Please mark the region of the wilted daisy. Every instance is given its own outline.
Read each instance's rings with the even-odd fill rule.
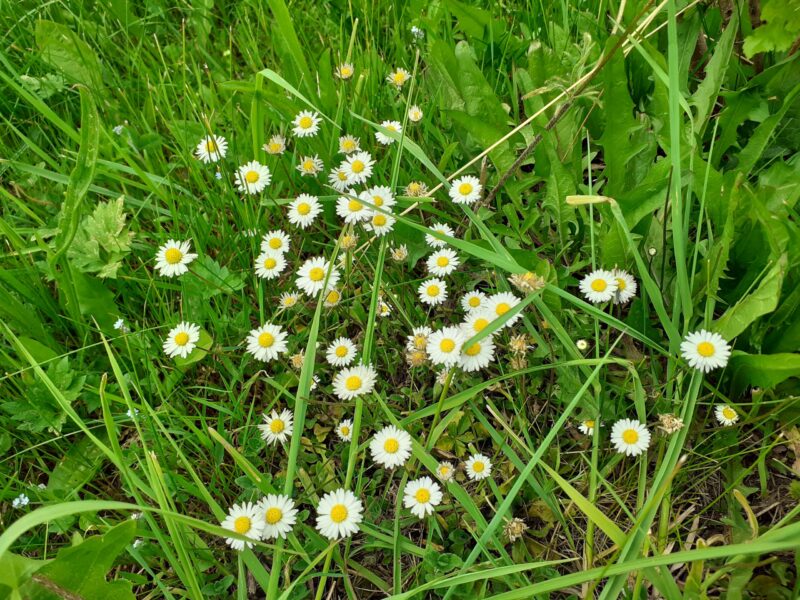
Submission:
[[[402,132],[402,126],[398,121],[386,120],[379,125],[387,130],[399,134]],[[381,131],[375,133],[376,140],[383,145],[390,145],[394,143],[395,139],[386,134]]]
[[[266,152],[271,155],[279,155],[286,151],[286,138],[281,135],[273,135],[268,142],[264,144],[263,149]]]
[[[351,186],[363,183],[371,176],[375,162],[369,152],[363,151],[358,151],[348,156],[341,166],[347,174],[348,178],[348,182]]]
[[[284,253],[288,251],[290,247],[290,238],[283,230],[273,230],[264,235],[261,242],[261,248],[262,252],[277,252]]]
[[[448,248],[443,248],[431,254],[426,261],[427,270],[432,274],[440,277],[448,275],[457,269],[460,263],[458,256],[454,251]]]
[[[495,346],[490,336],[489,336],[477,342],[463,346],[459,360],[459,366],[466,372],[473,372],[485,368],[494,360]]]
[[[331,540],[336,540],[348,537],[359,531],[358,525],[362,520],[363,506],[361,502],[351,491],[340,488],[324,495],[317,506],[316,528],[322,535]]]
[[[294,126],[293,131],[294,135],[298,137],[306,137],[313,136],[318,132],[320,120],[318,113],[310,111],[302,111],[296,115],[296,116],[292,122]]]
[[[580,283],[579,288],[588,301],[595,303],[602,303],[613,299],[617,291],[618,285],[617,279],[611,271],[601,270],[595,270],[584,277]]]
[[[167,356],[171,358],[177,356],[181,358],[186,358],[195,348],[200,336],[200,329],[198,325],[187,322],[181,322],[169,332],[163,343],[163,349]]]
[[[339,192],[344,192],[348,186],[349,176],[343,164],[338,167],[332,169],[328,176],[328,181],[329,185]]]
[[[396,203],[395,197],[391,190],[391,188],[387,186],[373,186],[360,194],[359,197],[367,203],[371,204],[376,207],[385,210],[391,209]]]
[[[611,441],[617,451],[628,456],[638,456],[648,448],[651,437],[649,430],[637,420],[627,419],[623,419],[614,423],[611,432]]]
[[[720,424],[726,426],[730,426],[736,423],[739,419],[739,414],[730,405],[717,405],[715,408],[715,416]]]
[[[375,383],[377,376],[375,369],[370,365],[359,365],[352,367],[346,368],[338,372],[333,379],[333,386],[335,395],[342,400],[349,400],[362,395],[370,393],[374,388]]]
[[[412,443],[411,438],[408,433],[394,426],[390,425],[379,431],[373,438],[370,443],[370,452],[374,461],[383,466],[389,468],[394,468],[403,465],[411,454]]]
[[[487,311],[493,318],[497,318],[503,316],[520,302],[520,299],[510,292],[503,292],[492,295],[489,299],[487,305]],[[504,327],[510,327],[523,316],[521,311],[515,314],[505,322]]]
[[[636,294],[638,287],[636,280],[628,273],[625,270],[615,269],[611,272],[613,277],[615,277],[617,284],[617,288],[612,301],[616,304],[624,304],[629,302]]]
[[[327,348],[326,353],[326,359],[330,365],[339,367],[348,366],[354,360],[356,353],[356,346],[349,338],[343,337],[339,337],[332,342]]]
[[[188,264],[192,262],[198,255],[189,252],[191,248],[190,241],[178,241],[171,239],[161,246],[156,254],[156,263],[155,267],[159,274],[170,277],[182,275],[188,271]]]
[[[712,333],[703,329],[696,332],[689,333],[681,344],[680,348],[682,357],[688,362],[690,366],[703,372],[708,372],[712,370],[726,366],[731,353],[731,348],[727,341],[717,333]]]
[[[423,116],[423,112],[418,105],[414,105],[409,108],[408,113],[408,119],[413,122],[418,122],[422,120]]]
[[[271,180],[271,174],[268,167],[254,160],[239,167],[235,174],[235,181],[239,190],[250,194],[255,194],[259,193],[268,186]]]
[[[277,358],[280,354],[287,352],[287,334],[280,326],[269,323],[265,323],[261,327],[251,330],[246,340],[247,348],[247,352],[253,355],[255,359],[265,362],[271,361]]]
[[[491,469],[492,465],[490,460],[487,456],[477,453],[471,456],[465,463],[465,469],[469,478],[474,481],[478,481],[487,478],[491,475]]]
[[[339,138],[339,152],[345,154],[350,154],[359,150],[360,148],[360,139],[352,135],[344,135]]]
[[[436,471],[436,475],[444,482],[448,482],[452,480],[454,476],[455,470],[452,463],[444,461],[440,463],[437,467]]]
[[[281,309],[287,309],[292,308],[297,305],[300,299],[299,294],[292,292],[284,292],[280,297],[278,302]]]
[[[216,162],[225,157],[228,143],[224,137],[215,135],[211,135],[203,138],[198,144],[195,151],[196,157],[204,163]]]
[[[410,350],[424,350],[427,348],[428,338],[432,333],[432,329],[427,326],[420,326],[412,329],[412,334],[407,337],[406,348]]]
[[[350,63],[341,63],[336,67],[335,72],[336,77],[345,80],[350,79],[354,74],[354,66]]]
[[[449,326],[434,332],[428,337],[427,352],[433,364],[449,367],[458,364],[463,344],[468,339],[465,335],[460,327],[454,326]]]
[[[293,430],[293,414],[285,408],[279,413],[273,410],[270,415],[264,414],[263,417],[264,423],[257,426],[261,431],[261,436],[267,443],[271,445],[278,442],[283,443],[292,436]]]
[[[427,194],[428,190],[427,186],[424,182],[412,181],[406,186],[405,190],[405,194],[410,197],[421,197]]]
[[[315,219],[323,210],[317,197],[307,194],[301,194],[289,204],[288,219],[292,224],[304,229],[311,225]]]
[[[426,363],[428,359],[427,351],[421,350],[407,349],[405,356],[406,362],[410,367],[414,368],[419,367]]]
[[[449,195],[453,202],[459,204],[471,204],[477,201],[480,197],[482,189],[479,179],[473,176],[464,176],[453,181],[449,190]]]
[[[273,279],[279,276],[286,266],[286,261],[283,254],[276,251],[271,250],[263,252],[257,257],[255,265],[255,270],[258,277],[266,279]]]
[[[364,223],[364,228],[368,231],[373,232],[376,236],[380,237],[392,231],[393,228],[396,221],[396,218],[390,214],[376,213],[373,213],[368,221]]]
[[[591,419],[587,419],[589,420],[584,420],[578,425],[578,429],[585,435],[593,435],[595,427],[595,420]]]
[[[436,506],[440,505],[443,495],[440,486],[429,477],[425,476],[407,483],[404,493],[404,506],[412,511],[410,512],[421,519],[433,513]]]
[[[338,198],[336,208],[337,215],[343,219],[346,224],[352,224],[361,222],[369,219],[371,215],[372,211],[359,200],[353,197],[342,196]],[[351,190],[347,193],[352,196],[356,194]]]
[[[261,538],[265,524],[262,513],[257,505],[251,502],[247,502],[240,504],[234,504],[229,510],[228,516],[221,522],[221,527],[239,534],[253,540],[258,540]],[[233,549],[241,551],[246,547],[250,548],[253,544],[250,542],[232,538],[226,538],[226,543],[230,545]]]
[[[418,289],[418,294],[421,302],[429,305],[434,306],[444,303],[447,299],[447,289],[444,281],[436,278],[431,278],[421,283]]]
[[[340,421],[336,428],[336,432],[338,436],[342,441],[349,442],[352,440],[352,420],[348,419],[343,419],[345,420]]]
[[[411,75],[405,68],[399,67],[390,73],[386,78],[388,82],[399,88],[400,88],[410,79]]]
[[[429,228],[430,230],[443,235],[451,237],[455,236],[453,229],[447,225],[442,223],[436,223]],[[425,234],[425,240],[428,245],[435,248],[440,248],[446,246],[447,242],[436,237],[430,234]]]
[[[473,312],[480,309],[484,309],[488,307],[488,296],[484,293],[478,290],[474,290],[466,294],[461,298],[460,303],[463,310],[468,313]]]
[[[408,257],[408,249],[406,244],[402,244],[398,246],[393,246],[390,248],[390,252],[392,259],[396,262],[401,262],[405,261]]]
[[[339,272],[335,267],[331,267],[329,262],[325,258],[320,256],[307,259],[297,272],[296,286],[308,295],[314,297],[322,290],[325,285],[325,277],[330,269],[326,289],[334,288],[339,280]]]
[[[324,166],[323,161],[316,155],[312,156],[302,156],[296,168],[301,174],[301,176],[310,176],[314,177],[323,170]]]
[[[293,501],[289,496],[281,494],[269,494],[257,504],[258,509],[261,514],[264,521],[264,525],[262,535],[262,540],[267,540],[281,538],[285,539],[287,534],[291,532],[292,528],[296,521],[297,510]]]
[[[325,307],[332,307],[337,306],[340,302],[342,297],[341,293],[338,289],[334,288],[328,290],[325,295],[324,304]]]

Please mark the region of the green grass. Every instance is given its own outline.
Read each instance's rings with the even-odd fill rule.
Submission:
[[[0,598],[496,598],[796,598],[800,593],[797,575],[800,339],[800,185],[800,72],[790,39],[767,26],[753,30],[746,6],[666,1],[513,2],[490,7],[475,2],[329,3],[296,2],[98,3],[73,0],[55,3],[19,2],[1,7],[0,84],[0,321]],[[489,367],[473,373],[407,364],[404,345],[414,326],[441,327],[461,322],[460,296],[471,289],[515,293],[522,302],[465,343],[493,341],[497,352]],[[341,223],[326,175],[340,160],[338,136],[355,134],[377,160],[369,185],[390,185],[398,198],[394,231],[383,238]],[[276,492],[291,495],[301,511],[290,535],[236,553],[223,540],[234,535],[219,526],[231,506]],[[324,348],[338,336],[350,336],[379,375],[374,393],[343,402],[334,395]],[[276,306],[304,259],[320,255],[340,264],[342,303],[328,308],[321,294],[285,311]],[[436,221],[450,225],[455,236],[435,235],[457,252],[462,264],[446,279],[449,301],[434,309],[420,303],[416,288],[427,278],[425,234]],[[353,491],[364,504],[364,520],[354,537],[331,543],[315,529],[316,507],[322,495],[341,486]],[[412,479],[434,475],[442,460],[460,466],[434,515],[420,520],[403,507],[403,489]],[[637,296],[628,304],[590,304],[577,285],[593,268],[625,268],[638,282]],[[727,367],[703,375],[679,356],[685,334],[704,328],[721,334],[734,348]],[[372,435],[390,423],[410,433],[413,453],[403,467],[389,471],[374,463],[368,448]],[[252,268],[262,234],[277,228],[290,233],[289,267],[278,280],[259,280]],[[264,365],[245,353],[247,332],[268,320],[289,332],[289,353]],[[608,435],[614,422],[625,417],[647,423],[653,442],[640,458],[615,453]],[[153,256],[169,238],[190,240],[198,257],[181,278],[159,276]],[[183,319],[203,328],[199,346],[185,359],[167,359],[161,346],[168,331]],[[234,170],[254,158],[269,166],[273,181],[261,195],[243,196],[234,185]],[[295,433],[285,445],[266,446],[257,427],[265,413],[286,408],[293,413]],[[318,195],[325,211],[307,231],[290,225],[286,207],[300,192]],[[449,182],[464,174],[481,178],[482,201],[468,207],[449,201]],[[209,166],[193,157],[195,145],[209,132],[229,140],[227,158]],[[304,108],[322,114],[320,134],[303,140],[292,136],[290,121]],[[470,482],[462,465],[476,451],[492,458],[492,477]],[[317,154],[326,167],[316,180],[295,170],[300,156]],[[270,157],[261,146],[278,132],[289,140],[287,153]],[[722,427],[713,412],[726,403],[740,415],[734,426]],[[343,417],[353,419],[353,443],[341,442],[333,429]],[[395,66],[413,76],[399,91],[385,81]],[[354,64],[355,77],[342,82],[333,73],[342,61]],[[669,434],[661,428],[665,414],[681,418],[684,426]],[[514,517],[528,526],[514,542],[505,531]],[[412,180],[427,184],[424,198],[404,195]],[[537,289],[520,288],[519,275],[537,274]],[[600,423],[591,437],[577,428],[587,418]],[[412,104],[425,111],[419,124],[406,117]],[[402,122],[402,135],[381,127],[386,119]],[[376,131],[396,140],[385,148],[375,142]],[[403,244],[409,255],[398,262],[393,251]]]

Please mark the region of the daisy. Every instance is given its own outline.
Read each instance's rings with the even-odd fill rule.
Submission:
[[[363,151],[358,151],[348,156],[341,166],[348,175],[348,184],[355,185],[363,183],[371,176],[375,162],[369,152]]]
[[[294,307],[299,302],[300,298],[299,294],[292,292],[284,292],[279,299],[279,305],[281,309],[286,309]]]
[[[482,191],[482,187],[478,178],[471,176],[464,176],[453,181],[449,191],[449,195],[453,202],[457,204],[471,204],[479,199]]]
[[[336,168],[332,169],[328,176],[328,184],[338,192],[343,192],[347,189],[349,178],[347,172],[342,165]]]
[[[387,130],[399,134],[402,132],[402,126],[398,121],[386,120],[379,125]],[[375,133],[376,140],[383,145],[390,145],[394,143],[395,139],[386,134],[381,131]]]
[[[348,419],[344,419],[337,425],[336,432],[338,436],[342,441],[349,442],[352,440],[352,420]]]
[[[611,441],[617,451],[628,456],[638,456],[648,448],[651,437],[650,433],[646,427],[637,420],[623,419],[614,423],[611,432]]]
[[[271,175],[270,170],[266,165],[262,165],[257,161],[254,160],[238,168],[234,175],[237,187],[241,191],[252,195],[259,193],[269,185],[271,180]]]
[[[325,285],[325,279],[328,272],[330,270],[327,283],[327,290],[335,287],[339,279],[339,272],[335,267],[331,267],[330,263],[325,258],[320,256],[307,259],[297,272],[296,286],[308,295],[314,297],[322,290]]]
[[[226,155],[228,143],[224,137],[215,135],[211,135],[203,138],[198,144],[195,151],[196,157],[204,163],[217,162]]]
[[[730,426],[736,423],[739,419],[739,415],[730,405],[717,405],[715,408],[715,415],[719,423],[724,426]]]
[[[628,273],[623,270],[615,269],[611,272],[617,283],[617,288],[613,300],[614,304],[626,304],[635,296],[638,288],[636,280]]]
[[[350,63],[341,63],[336,67],[335,72],[335,76],[343,80],[350,79],[354,74],[354,66]]]
[[[295,200],[290,203],[288,215],[289,220],[292,224],[304,229],[311,225],[317,216],[322,212],[322,208],[317,197],[307,194],[300,194]]]
[[[343,154],[350,154],[360,150],[360,138],[350,135],[344,135],[339,138],[339,152]]]
[[[256,329],[251,330],[246,340],[247,348],[247,352],[253,355],[255,359],[265,362],[271,361],[277,358],[280,354],[287,352],[287,333],[279,326],[267,322],[260,327]]]
[[[247,502],[240,504],[234,504],[229,510],[228,516],[221,522],[221,527],[246,537],[252,540],[259,540],[262,535],[265,524],[262,513],[257,505],[251,502]],[[226,543],[230,545],[233,549],[241,551],[246,547],[250,549],[253,545],[252,542],[231,538],[226,538]]]
[[[471,455],[465,464],[465,469],[469,478],[474,481],[478,481],[487,478],[491,475],[491,469],[492,465],[490,459],[486,456],[479,453]]]
[[[427,270],[432,274],[440,277],[448,275],[457,269],[460,263],[458,256],[452,249],[444,248],[433,253],[429,256],[426,262]]]
[[[448,482],[453,479],[455,470],[452,463],[446,461],[441,463],[437,466],[436,473],[437,477],[443,481]]]
[[[584,277],[579,284],[579,288],[587,300],[593,303],[602,303],[614,299],[618,286],[617,279],[611,271],[601,270],[595,270]]]
[[[163,343],[163,349],[167,356],[171,358],[177,356],[184,359],[193,351],[200,337],[200,329],[198,325],[187,322],[181,322],[169,332]]]
[[[705,373],[718,368],[726,366],[731,353],[731,348],[727,341],[718,334],[701,329],[700,331],[689,333],[681,344],[680,348],[682,357],[688,362],[690,366]]]
[[[336,208],[337,215],[343,219],[346,224],[352,224],[364,221],[370,218],[371,211],[360,201],[353,197],[342,196],[338,198]],[[354,197],[355,192],[351,190],[347,193]]]
[[[593,435],[595,427],[595,420],[591,419],[587,419],[589,420],[584,420],[579,424],[578,428],[583,434],[588,435]]]
[[[408,433],[391,425],[382,429],[375,435],[370,443],[370,452],[374,461],[383,466],[389,468],[394,468],[403,465],[411,454],[412,443],[411,438]]]
[[[263,149],[265,152],[271,155],[279,155],[285,152],[286,148],[286,138],[281,135],[275,135],[270,138],[268,142],[264,144]]]
[[[400,88],[410,79],[411,75],[406,69],[401,67],[397,68],[388,75],[386,79],[389,83],[394,85],[399,88]]]
[[[410,350],[424,350],[427,348],[428,338],[432,333],[432,328],[425,326],[422,326],[413,328],[412,335],[408,336],[407,339],[406,348]]]
[[[293,414],[284,408],[279,415],[274,409],[270,415],[263,414],[264,423],[257,426],[261,431],[262,438],[270,445],[278,442],[283,443],[292,436],[293,430]]]
[[[356,346],[349,338],[341,337],[334,340],[328,347],[326,351],[326,359],[331,366],[341,367],[350,365],[355,358],[356,350]]]
[[[495,346],[490,336],[464,347],[463,346],[459,360],[459,366],[466,372],[473,372],[485,368],[491,363],[494,358]]]
[[[469,292],[462,297],[460,303],[463,310],[468,313],[481,309],[484,309],[488,307],[488,296],[484,293],[475,289],[474,291]]]
[[[440,486],[429,477],[425,476],[410,482],[406,485],[404,493],[404,506],[410,509],[413,514],[421,519],[428,515],[433,514],[435,507],[440,504],[443,496]]]
[[[390,214],[374,213],[368,222],[364,223],[364,228],[368,231],[372,231],[376,236],[380,237],[392,231],[392,230],[397,219]]]
[[[394,246],[390,248],[390,251],[392,259],[397,262],[402,262],[406,260],[408,256],[408,249],[406,244],[402,244],[399,246]]]
[[[273,230],[264,235],[261,242],[261,248],[262,252],[273,252],[284,253],[288,251],[290,247],[290,238],[283,230]]]
[[[263,540],[277,539],[279,537],[285,539],[287,535],[291,530],[296,521],[297,510],[293,501],[289,496],[285,495],[268,494],[257,505],[258,510],[262,516],[264,523],[262,535]]]
[[[468,314],[462,326],[463,329],[468,337],[471,337],[479,333],[489,325],[493,321],[493,316],[486,310],[477,310]]]
[[[414,105],[408,109],[408,119],[413,122],[418,122],[422,120],[423,116],[423,111],[416,105]]]
[[[442,223],[436,223],[429,228],[430,230],[445,236],[454,237],[455,235],[453,229],[447,225]],[[435,248],[440,248],[446,246],[447,242],[436,237],[430,234],[425,234],[425,240],[428,245]]]
[[[439,279],[432,278],[422,282],[418,288],[418,294],[421,302],[434,306],[444,303],[447,299],[447,290],[445,282]]]
[[[467,340],[461,328],[454,326],[448,326],[431,334],[428,339],[427,350],[430,359],[433,364],[451,367],[458,364],[463,344]]]
[[[329,492],[322,497],[317,507],[316,528],[322,535],[331,540],[336,540],[348,537],[359,531],[358,525],[362,520],[363,506],[361,502],[351,491],[340,488],[332,492]]]
[[[155,267],[159,274],[170,277],[179,276],[189,271],[187,265],[197,258],[197,254],[190,253],[190,241],[177,241],[170,238],[166,244],[162,245],[156,253],[156,263]]]
[[[339,399],[344,400],[349,400],[362,395],[370,393],[374,388],[375,383],[377,376],[375,369],[370,365],[357,365],[357,366],[346,368],[338,372],[334,377],[333,382],[334,392]]]
[[[520,302],[520,299],[516,297],[513,293],[507,292],[501,292],[490,297],[487,304],[487,311],[494,319],[504,315]],[[523,316],[520,310],[505,322],[504,327],[510,327]]]
[[[301,176],[307,176],[316,177],[317,174],[323,170],[324,166],[323,161],[316,155],[313,156],[305,156],[301,157],[300,161],[296,168],[301,174]]]
[[[337,306],[340,302],[342,297],[341,292],[335,288],[328,291],[325,297],[324,304],[325,307],[332,307]]]
[[[316,135],[319,129],[320,118],[318,113],[306,110],[298,113],[292,122],[294,135],[298,137],[307,137]]]
[[[367,203],[381,209],[388,210],[396,204],[396,201],[390,187],[386,186],[375,186],[366,190],[358,196]]]
[[[410,197],[421,197],[426,195],[428,191],[428,187],[425,183],[416,181],[412,181],[406,186],[405,190],[405,194]]]
[[[266,279],[273,279],[279,276],[286,266],[286,261],[282,253],[270,250],[262,253],[257,257],[255,265],[255,270],[258,277]]]
[[[387,317],[391,314],[392,310],[391,305],[384,301],[380,299],[377,312],[378,316],[383,318]]]

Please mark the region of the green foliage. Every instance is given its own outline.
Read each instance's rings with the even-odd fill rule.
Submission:
[[[116,200],[98,204],[91,215],[87,215],[80,224],[67,255],[70,260],[79,270],[89,273],[97,273],[100,278],[115,278],[123,260],[131,250],[131,243],[135,234],[129,228],[126,222],[127,216],[124,211],[123,197]]]
[[[794,0],[764,0],[761,4],[761,18],[762,24],[755,29],[744,41],[744,51],[747,57],[751,58],[755,55],[763,52],[776,51],[782,52],[790,49],[800,36],[800,13]]]

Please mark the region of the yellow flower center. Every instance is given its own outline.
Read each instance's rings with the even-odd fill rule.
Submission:
[[[419,334],[414,337],[413,345],[417,349],[422,350],[426,349],[427,345],[427,338],[423,335]]]
[[[340,69],[340,74],[344,77],[348,77],[353,74],[351,73],[353,72],[351,68],[346,66],[345,66]]]
[[[360,160],[356,160],[351,163],[351,170],[355,173],[361,173],[365,168],[365,163]]]
[[[320,267],[313,267],[309,272],[309,280],[317,282],[323,280],[325,274],[324,270]]]
[[[706,341],[701,341],[697,346],[697,352],[703,357],[707,358],[713,355],[715,351],[714,345],[710,342]]]
[[[447,466],[442,466],[439,468],[439,472],[441,476],[447,476],[450,471],[450,468]]]
[[[300,215],[304,216],[309,214],[311,210],[311,206],[307,203],[302,203],[297,206],[297,211]]]
[[[733,420],[736,416],[736,412],[732,409],[731,408],[727,406],[723,408],[722,413],[723,417],[729,420]]]
[[[277,153],[281,151],[282,149],[282,144],[281,144],[277,142],[270,142],[269,147],[270,152],[273,153]]]
[[[346,356],[348,352],[348,348],[346,346],[342,345],[337,347],[335,351],[335,355],[340,358],[342,358]]]
[[[347,426],[342,426],[340,429],[340,434],[341,432],[342,436],[348,436],[350,432],[350,428]]]
[[[465,182],[465,183],[460,184],[459,188],[458,189],[459,194],[463,195],[464,196],[469,195],[473,190],[473,185],[470,183]]]
[[[474,356],[478,355],[481,350],[481,348],[480,344],[476,342],[476,343],[472,344],[469,348],[465,350],[465,353],[469,356]]]
[[[471,297],[468,301],[469,306],[472,308],[476,308],[480,306],[480,301],[481,303],[480,297],[474,296],[475,297]]]
[[[419,488],[415,494],[415,498],[418,503],[426,503],[430,501],[431,495],[428,489],[424,488]]]
[[[379,195],[375,195],[371,198],[373,199],[373,204],[378,207],[379,207],[383,206],[384,202],[383,198]]]
[[[397,71],[393,76],[393,80],[395,84],[400,85],[404,83],[405,81],[405,74],[402,72]]]
[[[288,297],[284,298],[282,302],[284,307],[290,307],[295,305],[296,301],[297,300],[295,296],[286,296]]]
[[[443,352],[448,353],[452,352],[455,348],[456,344],[452,339],[446,338],[440,341],[440,350]]]
[[[355,149],[356,145],[354,141],[350,139],[347,139],[342,142],[342,147],[345,151],[349,151]]]
[[[385,215],[379,214],[378,214],[373,217],[373,225],[379,227],[386,225],[387,220]]]
[[[168,264],[176,264],[180,262],[183,257],[183,253],[177,248],[168,248],[165,253],[165,259]]]
[[[511,308],[509,304],[507,303],[499,303],[496,307],[496,313],[499,317],[500,316],[506,313]]]
[[[340,170],[338,171],[337,172],[337,178],[341,181],[343,182],[347,180],[347,175],[345,171],[341,170]]]
[[[616,278],[616,281],[618,285],[618,290],[623,292],[626,288],[626,284],[624,279],[620,278]]]
[[[607,282],[603,279],[596,279],[591,282],[591,289],[596,292],[603,292],[607,287]]]
[[[303,170],[308,171],[313,171],[314,169],[314,165],[313,161],[309,159],[303,162]]]
[[[336,304],[339,302],[340,298],[340,293],[336,290],[331,290],[328,294],[326,298],[326,302],[329,304]]]
[[[241,516],[236,518],[234,522],[234,531],[240,534],[245,534],[250,531],[252,525],[249,517],[245,516]]]
[[[254,170],[251,170],[246,173],[245,178],[246,182],[250,184],[256,183],[259,179],[259,177],[260,177],[258,172]]]
[[[426,290],[427,295],[430,297],[435,297],[439,295],[440,291],[439,287],[436,285],[429,285]]]
[[[440,256],[439,258],[438,256],[436,263],[438,267],[443,267],[441,268],[448,266],[450,261],[449,260],[446,256]]]
[[[351,199],[348,204],[348,207],[351,212],[358,212],[362,210],[363,206],[361,203],[356,200]]]
[[[481,318],[476,319],[473,324],[473,329],[477,332],[479,332],[486,327],[489,323],[489,321],[485,318],[481,317]]]
[[[472,468],[475,473],[479,473],[483,472],[485,468],[485,464],[481,461],[474,461],[472,467]]]
[[[180,332],[174,336],[174,340],[175,344],[182,347],[188,343],[190,338],[188,333],[184,332]]]
[[[273,249],[277,250],[281,248],[283,244],[282,240],[278,237],[272,237],[268,242],[269,247]]]
[[[264,264],[264,268],[266,269],[270,269],[270,270],[276,267],[277,263],[276,259],[272,257],[269,257],[265,259]]]
[[[412,193],[417,193],[421,190],[421,186],[418,182],[413,182],[408,185],[408,191]]]
[[[216,142],[212,140],[208,140],[206,144],[206,148],[207,152],[211,153],[215,153],[216,152],[218,147],[217,146]]]
[[[384,446],[384,450],[388,453],[392,454],[396,453],[399,449],[399,443],[397,439],[393,438],[390,438],[385,441]]]
[[[271,507],[266,511],[265,518],[266,522],[271,525],[275,525],[277,523],[282,519],[283,514],[280,508],[275,507]]]
[[[348,514],[347,508],[342,504],[336,504],[331,508],[330,513],[330,519],[335,523],[341,523],[347,518]]]
[[[623,441],[627,444],[631,445],[637,443],[639,439],[639,435],[637,431],[633,429],[628,429],[622,432],[622,437]]]
[[[586,420],[582,423],[588,428],[594,428],[595,424],[595,421],[593,420]]]
[[[268,348],[272,346],[275,340],[273,335],[268,332],[262,332],[258,338],[258,345],[264,348]]]
[[[303,129],[307,129],[313,126],[313,119],[309,116],[304,116],[302,117],[301,117],[298,124]]]
[[[275,434],[279,434],[283,432],[285,428],[285,425],[282,419],[273,419],[270,424],[270,431]]]
[[[362,381],[360,377],[356,375],[352,375],[346,379],[345,384],[346,389],[350,391],[355,391],[361,388],[362,384]]]
[[[397,127],[395,125],[391,124],[387,124],[385,127],[387,130],[395,132],[397,131]]]

